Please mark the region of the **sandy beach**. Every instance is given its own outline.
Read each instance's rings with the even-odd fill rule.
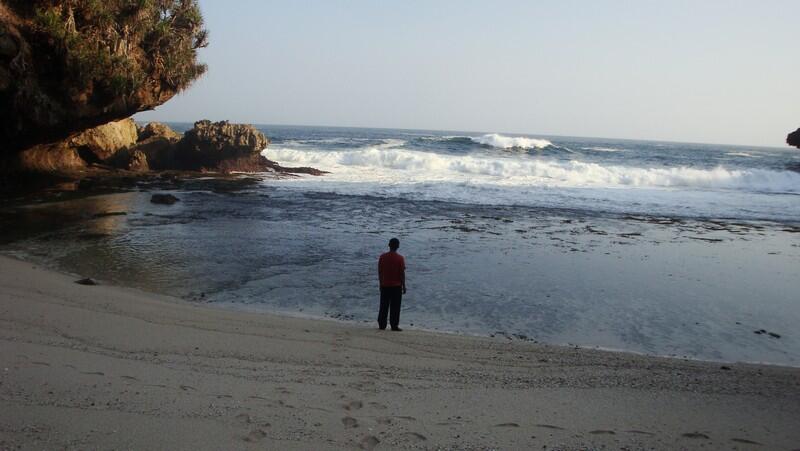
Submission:
[[[75,284],[76,276],[52,272],[29,263],[4,257],[0,259],[0,449],[559,449],[794,449],[800,446],[800,368],[690,361],[545,345],[504,339],[446,335],[408,329],[398,334],[353,324],[213,309],[154,294],[104,284],[89,286]]]

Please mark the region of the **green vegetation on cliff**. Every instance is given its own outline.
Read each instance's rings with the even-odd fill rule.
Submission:
[[[64,2],[43,0],[33,9],[35,29],[63,59],[65,80],[74,93],[81,94],[97,88],[112,96],[129,95],[137,90],[149,78],[158,79],[176,90],[182,89],[206,70],[205,66],[196,62],[195,50],[206,45],[207,36],[199,9],[194,1],[166,0],[91,0]]]
[[[7,74],[7,83],[0,83],[0,96],[2,133],[0,137],[7,151],[16,151],[31,145],[63,138],[71,134],[109,121],[126,117],[162,104],[205,72],[206,66],[197,62],[197,49],[206,46],[208,35],[196,0],[0,0],[0,38],[11,43],[11,51],[0,57],[0,75]]]

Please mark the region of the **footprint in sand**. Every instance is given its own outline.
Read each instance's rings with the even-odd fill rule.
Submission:
[[[601,435],[605,434],[606,435],[614,435],[616,434],[615,431],[609,430],[593,430],[589,432],[590,434]]]
[[[347,429],[354,428],[358,427],[358,423],[356,419],[351,417],[343,417],[341,420],[346,430]]]
[[[494,425],[494,427],[510,427],[514,428],[519,427],[521,426],[517,423],[509,422],[505,423],[502,423]]]
[[[195,391],[197,389],[191,386],[185,385],[180,385],[180,389],[186,391],[190,391],[188,390]]]
[[[376,423],[383,425],[388,425],[392,423],[392,419],[389,417],[377,417],[376,419]]]
[[[699,432],[693,432],[689,433],[685,433],[681,435],[684,437],[695,439],[709,439],[711,438],[707,435]]]
[[[628,430],[627,433],[638,434],[647,435],[651,435],[649,436],[655,435],[654,433],[645,431],[637,430]]]
[[[235,418],[239,421],[246,424],[251,424],[252,420],[250,415],[246,413],[240,413],[242,414],[238,414]]]
[[[376,437],[369,435],[371,436],[364,436],[359,444],[360,448],[369,451],[373,450],[380,442]]]
[[[139,381],[139,379],[135,377],[131,376],[123,375],[119,377],[121,378],[135,381]]]
[[[403,434],[402,433],[401,437],[406,440],[413,441],[426,441],[427,437],[421,434],[414,432],[407,432]]]
[[[248,435],[244,437],[244,441],[250,442],[254,442],[259,441],[266,437],[267,433],[264,430],[258,429],[254,430],[252,430]]]
[[[361,409],[363,407],[363,403],[361,401],[355,400],[344,404],[343,407],[344,409],[349,411]]]
[[[732,438],[731,441],[739,443],[748,444],[759,445],[763,445],[762,443],[746,439],[736,438]]]
[[[50,364],[49,363],[40,361],[32,361],[31,364],[43,366],[48,366],[49,368]]]
[[[376,402],[370,402],[369,405],[374,408],[384,410],[388,408],[387,406]]]
[[[102,372],[98,372],[100,371],[96,372],[81,372],[81,374],[88,375],[92,375],[102,376],[106,375]]]
[[[546,424],[536,424],[535,426],[537,427],[550,429],[557,430],[564,430],[564,428],[558,426]]]

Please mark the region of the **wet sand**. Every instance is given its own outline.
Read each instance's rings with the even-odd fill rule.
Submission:
[[[636,449],[794,449],[800,446],[800,368],[688,361],[536,344],[499,338],[477,338],[410,330],[394,333],[351,324],[213,309],[173,298],[107,285],[87,286],[74,283],[77,278],[0,256],[0,449],[543,449],[621,448]]]

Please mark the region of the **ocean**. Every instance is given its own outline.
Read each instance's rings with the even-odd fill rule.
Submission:
[[[150,204],[150,195],[165,188],[143,184],[131,191],[21,207],[2,215],[0,251],[78,274],[176,296],[204,305],[355,322],[374,328],[378,302],[377,259],[391,237],[399,237],[408,268],[408,292],[403,301],[401,327],[708,360],[759,362],[800,366],[800,172],[800,151],[788,149],[535,135],[259,125],[272,142],[262,154],[286,166],[311,166],[330,172],[323,176],[275,177],[269,175],[235,190],[222,190],[198,180],[170,191],[182,201],[172,206]]]

